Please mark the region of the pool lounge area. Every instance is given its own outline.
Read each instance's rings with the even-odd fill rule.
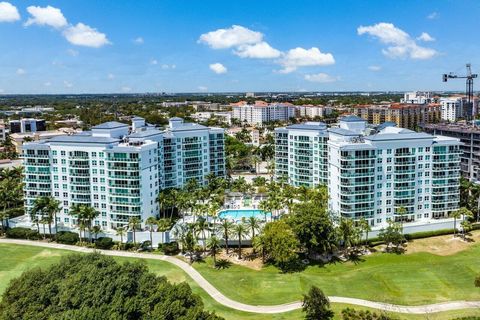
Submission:
[[[219,212],[218,217],[221,219],[227,219],[236,221],[240,221],[244,218],[246,219],[253,216],[261,220],[265,220],[265,213],[263,210],[255,209],[226,209]],[[271,213],[266,213],[267,215],[267,220],[270,214]]]

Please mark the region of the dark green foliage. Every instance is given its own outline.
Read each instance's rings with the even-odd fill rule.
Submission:
[[[38,232],[27,228],[16,227],[14,228],[9,229],[6,231],[6,235],[8,238],[19,239],[37,240],[41,238]]]
[[[333,319],[334,313],[330,308],[330,303],[328,299],[322,291],[322,290],[315,286],[312,286],[307,294],[303,296],[302,310],[305,314],[305,319],[310,320],[326,320]]]
[[[475,278],[474,285],[475,283],[475,287],[480,287],[480,275],[479,275]]]
[[[150,319],[193,319],[212,320],[220,318],[203,310],[203,304],[200,298],[193,293],[187,283],[173,284],[169,283],[165,277],[158,277],[154,274],[149,272],[145,264],[138,262],[120,264],[110,257],[103,256],[99,254],[71,255],[65,257],[58,263],[45,270],[35,269],[28,271],[18,278],[11,281],[3,296],[0,306],[0,320],[23,319],[37,320],[50,319],[93,319]]]
[[[66,231],[61,231],[57,233],[56,241],[59,243],[71,245],[75,245],[78,241],[79,243],[79,237],[78,233]]]
[[[359,311],[349,308],[347,308],[342,310],[341,315],[343,320],[394,320],[398,319],[398,318],[390,316],[384,313],[379,313],[367,311],[362,311],[364,310]]]
[[[107,250],[112,248],[114,244],[112,238],[108,237],[99,237],[95,242],[95,246],[100,249],[107,249]]]
[[[180,251],[177,242],[172,242],[170,243],[162,243],[158,244],[158,249],[166,255],[175,255],[179,253]]]

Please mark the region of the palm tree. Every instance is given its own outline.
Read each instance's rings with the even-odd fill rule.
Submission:
[[[270,210],[271,210],[269,202],[266,200],[261,200],[259,204],[259,209],[262,211],[264,215],[264,220],[266,224],[267,221],[267,215]]]
[[[371,227],[367,220],[365,218],[361,218],[360,222],[360,226],[362,230],[365,234],[365,244],[368,245],[368,235],[371,230]]]
[[[93,242],[92,237],[92,224],[93,220],[99,216],[101,214],[94,208],[90,206],[83,206],[83,216],[86,224],[87,230],[88,228],[89,234],[90,242]]]
[[[102,232],[102,230],[100,226],[99,225],[95,225],[94,227],[93,225],[92,232],[95,236],[95,241],[97,240],[98,234]]]
[[[121,239],[120,244],[120,248],[124,247],[123,246],[123,237],[126,233],[125,228],[123,227],[118,227],[116,230],[116,234],[118,237],[119,235]]]
[[[343,239],[343,245],[345,250],[348,252],[348,248],[350,248],[354,243],[354,234],[355,232],[352,220],[347,218],[341,218],[340,223],[338,227],[339,236],[342,241]]]
[[[33,205],[29,212],[30,217],[31,221],[37,225],[37,229],[38,233],[40,233],[39,224],[43,218],[39,218],[45,216],[45,208],[46,204],[45,199],[44,197],[39,197],[34,200]]]
[[[201,233],[203,241],[202,240],[203,252],[207,251],[206,250],[206,239],[205,232],[210,230],[209,229],[209,228],[207,220],[203,217],[199,217],[196,223],[195,224],[195,229],[197,233]]]
[[[46,206],[46,211],[49,216],[53,219],[55,228],[55,239],[56,239],[58,231],[58,229],[57,214],[62,210],[61,203],[60,201],[50,196],[51,197],[47,197]],[[49,230],[51,235],[51,227],[49,224]]]
[[[243,238],[248,234],[248,230],[244,224],[242,223],[236,223],[234,227],[234,233],[236,234],[238,241],[238,259],[242,259],[242,255],[241,257],[242,251],[242,238]]]
[[[252,242],[253,249],[256,251],[260,251],[262,254],[262,262],[264,265],[265,261],[265,240],[263,236],[261,235],[256,237],[255,237],[253,241]]]
[[[261,226],[260,223],[259,219],[254,216],[249,216],[244,222],[246,226],[250,231],[251,235],[252,244],[255,238],[255,232],[259,230]],[[255,253],[255,247],[253,247],[253,253]]]
[[[176,240],[181,246],[182,253],[186,252],[185,251],[185,237],[188,230],[187,226],[184,224],[177,224],[179,223],[175,224],[171,231],[172,235],[172,237],[176,239]]]
[[[230,220],[223,219],[220,225],[220,229],[222,233],[225,244],[226,252],[228,255],[229,251],[228,242],[230,235],[232,235],[234,226],[233,222],[229,221]]]
[[[128,222],[128,223],[131,228],[133,232],[133,242],[135,246],[136,244],[136,227],[141,224],[142,221],[141,220],[138,216],[133,216],[132,218],[131,216]]]
[[[462,207],[462,208],[459,209],[451,212],[450,215],[450,217],[454,218],[454,224],[453,229],[454,233],[453,233],[455,238],[456,236],[456,223],[457,219],[461,218],[462,214],[462,209],[466,209]]]
[[[79,232],[80,242],[81,244],[85,236],[85,226],[86,228],[84,209],[85,206],[78,204],[72,204],[71,208],[69,210],[68,214],[73,217],[77,220],[77,224],[79,228]],[[82,230],[84,234],[84,235],[83,239],[82,237]]]
[[[214,265],[216,265],[216,254],[218,250],[220,247],[220,241],[215,235],[211,237],[210,237],[207,242],[207,246],[209,249],[213,257]]]
[[[208,210],[208,215],[212,217],[213,219],[213,228],[215,228],[216,224],[216,220],[218,215],[218,211],[220,208],[220,206],[218,202],[214,200],[213,200],[209,203]]]
[[[151,249],[153,252],[153,232],[154,226],[158,224],[158,222],[156,218],[152,216],[151,216],[146,219],[145,224],[149,227],[150,239]]]

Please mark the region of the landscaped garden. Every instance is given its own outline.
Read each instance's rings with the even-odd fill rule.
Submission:
[[[270,266],[258,271],[234,265],[222,270],[214,269],[209,259],[203,263],[194,263],[194,267],[209,281],[228,297],[246,303],[258,305],[269,305],[295,301],[314,284],[323,289],[326,294],[362,298],[371,300],[413,305],[451,300],[480,300],[480,290],[474,287],[474,279],[479,270],[480,245],[474,244],[460,252],[446,256],[439,256],[429,253],[414,253],[405,255],[387,254],[374,254],[364,258],[364,261],[339,263],[325,266],[312,266],[299,273],[284,274],[274,267]],[[9,280],[34,267],[45,267],[58,261],[67,251],[40,248],[36,247],[0,244],[0,292],[4,291]],[[303,316],[300,310],[283,314],[271,315],[249,314],[232,310],[218,304],[182,271],[169,263],[155,260],[146,260],[150,270],[175,282],[187,280],[194,292],[201,296],[207,309],[215,310],[217,314],[228,319],[298,319]],[[476,309],[438,314],[434,317],[430,314],[428,319],[451,319],[455,317],[480,314]],[[424,316],[401,315],[400,319],[424,319]],[[345,306],[334,304],[333,309],[338,312]],[[122,261],[128,258],[115,258]]]

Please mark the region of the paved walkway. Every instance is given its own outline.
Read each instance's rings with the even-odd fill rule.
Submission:
[[[8,239],[0,239],[0,243],[26,245],[57,249],[69,250],[77,252],[88,253],[96,251],[109,256],[128,257],[144,259],[152,259],[166,261],[175,265],[184,271],[203,289],[215,300],[219,303],[227,307],[238,310],[247,312],[268,314],[286,312],[301,308],[301,302],[295,302],[278,305],[265,306],[244,304],[226,297],[213,286],[196,270],[187,263],[170,256],[120,251],[98,250],[68,245],[24,240]],[[455,301],[428,305],[416,306],[404,306],[345,297],[329,296],[330,301],[336,303],[342,303],[363,306],[392,312],[412,314],[428,314],[437,312],[448,311],[472,308],[480,308],[480,301]]]

